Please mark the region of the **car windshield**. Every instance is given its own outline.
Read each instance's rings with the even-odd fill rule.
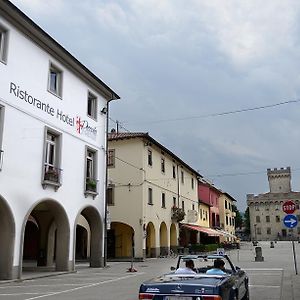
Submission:
[[[185,268],[186,264],[186,261],[191,260],[194,262],[194,271],[197,273],[205,273],[210,269],[214,268],[214,261],[217,260],[221,260],[225,263],[223,271],[227,273],[232,273],[233,270],[231,265],[229,261],[226,256],[219,256],[213,255],[209,256],[189,255],[185,256],[180,257],[178,268]]]

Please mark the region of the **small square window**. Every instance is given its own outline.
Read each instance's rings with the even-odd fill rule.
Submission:
[[[109,167],[115,167],[115,149],[109,149],[108,152],[108,156],[107,160],[108,158],[107,165]]]
[[[57,96],[62,97],[62,71],[60,70],[52,64],[50,64],[49,75],[48,85],[48,89],[49,91]]]
[[[87,115],[92,118],[96,120],[97,120],[97,97],[91,93],[89,91],[88,95],[87,106]]]
[[[8,62],[7,61],[7,52],[8,44],[8,31],[4,28],[0,26],[0,61],[4,63]]]
[[[115,205],[114,198],[114,185],[109,185],[107,189],[107,205],[109,206],[113,206]]]

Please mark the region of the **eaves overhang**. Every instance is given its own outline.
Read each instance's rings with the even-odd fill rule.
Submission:
[[[110,133],[108,136],[108,141],[119,140],[130,139],[137,138],[141,138],[146,140],[150,143],[154,144],[164,152],[168,154],[175,160],[179,162],[180,164],[193,173],[199,178],[203,177],[199,172],[195,170],[187,164],[172,152],[153,138],[148,133],[144,132],[140,132],[136,133],[136,132],[129,133],[125,132],[127,133]]]

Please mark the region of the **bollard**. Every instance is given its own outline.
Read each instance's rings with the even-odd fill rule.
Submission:
[[[256,247],[255,250],[256,254],[255,259],[256,263],[258,261],[264,261],[264,257],[262,255],[262,248],[260,247]]]
[[[274,248],[274,242],[272,240],[270,243],[270,248]]]

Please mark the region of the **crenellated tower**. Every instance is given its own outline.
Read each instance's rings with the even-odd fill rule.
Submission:
[[[267,173],[268,177],[270,192],[273,193],[287,193],[291,192],[291,172],[290,167],[286,167],[288,168],[284,168],[276,169],[278,168],[271,169],[267,169]]]

